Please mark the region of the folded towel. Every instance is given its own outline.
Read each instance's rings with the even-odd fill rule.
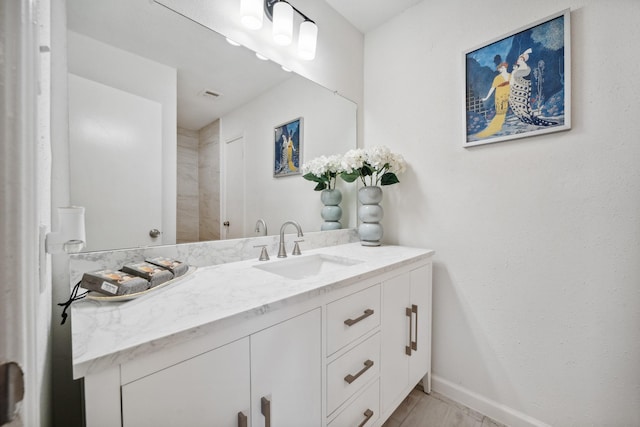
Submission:
[[[168,270],[173,273],[174,277],[178,277],[186,273],[189,268],[188,264],[182,262],[174,259],[163,257],[156,257],[154,258],[146,259],[146,262],[159,266]]]
[[[148,280],[150,284],[150,288],[152,288],[168,281],[174,278],[174,274],[168,270],[147,262],[139,262],[124,265],[121,269],[123,272],[135,275]]]
[[[111,296],[115,296],[126,295],[144,291],[148,289],[151,284],[147,280],[121,271],[107,270],[102,270],[94,272],[84,273],[81,282],[81,287],[88,290]]]

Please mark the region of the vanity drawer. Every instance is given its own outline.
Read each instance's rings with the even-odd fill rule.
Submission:
[[[328,425],[328,427],[368,427],[373,425],[378,419],[380,414],[379,409],[379,381],[375,381],[359,396],[350,404],[334,419]]]
[[[377,333],[334,361],[327,366],[327,413],[330,414],[334,411],[346,400],[353,395],[371,380],[379,375],[380,365],[380,333]]]
[[[380,324],[380,285],[376,285],[371,287],[337,300],[327,305],[327,356],[332,354],[357,338],[376,327]]]

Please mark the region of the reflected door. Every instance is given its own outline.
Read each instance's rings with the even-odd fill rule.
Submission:
[[[70,188],[70,203],[85,207],[85,215],[87,242],[85,250],[101,250],[162,244],[162,233],[153,238],[154,230],[161,232],[162,216],[162,133],[162,108],[160,103],[96,82],[69,73],[68,78],[69,100]]]
[[[221,235],[226,239],[230,239],[241,238],[246,236],[244,228],[245,206],[245,171],[244,154],[245,146],[243,137],[238,137],[224,143],[224,167],[223,192],[224,196],[223,213],[223,229]]]

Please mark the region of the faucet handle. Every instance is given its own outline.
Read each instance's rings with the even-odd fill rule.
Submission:
[[[267,245],[257,245],[253,247],[256,248],[261,247],[262,249],[259,257],[259,261],[266,261],[270,260],[267,250]]]
[[[305,241],[303,240],[295,240],[294,248],[292,252],[292,255],[301,255],[301,253],[300,248],[298,243],[301,242]]]

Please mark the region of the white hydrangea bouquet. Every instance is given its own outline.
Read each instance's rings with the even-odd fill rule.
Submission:
[[[336,182],[337,178],[343,171],[341,164],[342,162],[342,156],[338,155],[333,155],[329,156],[321,156],[310,161],[310,162],[303,164],[302,168],[303,178],[318,183],[314,189],[316,191],[335,189]]]
[[[392,153],[388,147],[384,146],[375,146],[367,149],[355,149],[351,150],[342,156],[340,177],[347,182],[352,182],[359,178],[365,186],[375,186],[379,185],[384,186],[399,183],[397,175],[405,172],[407,164],[402,155],[396,153]]]

